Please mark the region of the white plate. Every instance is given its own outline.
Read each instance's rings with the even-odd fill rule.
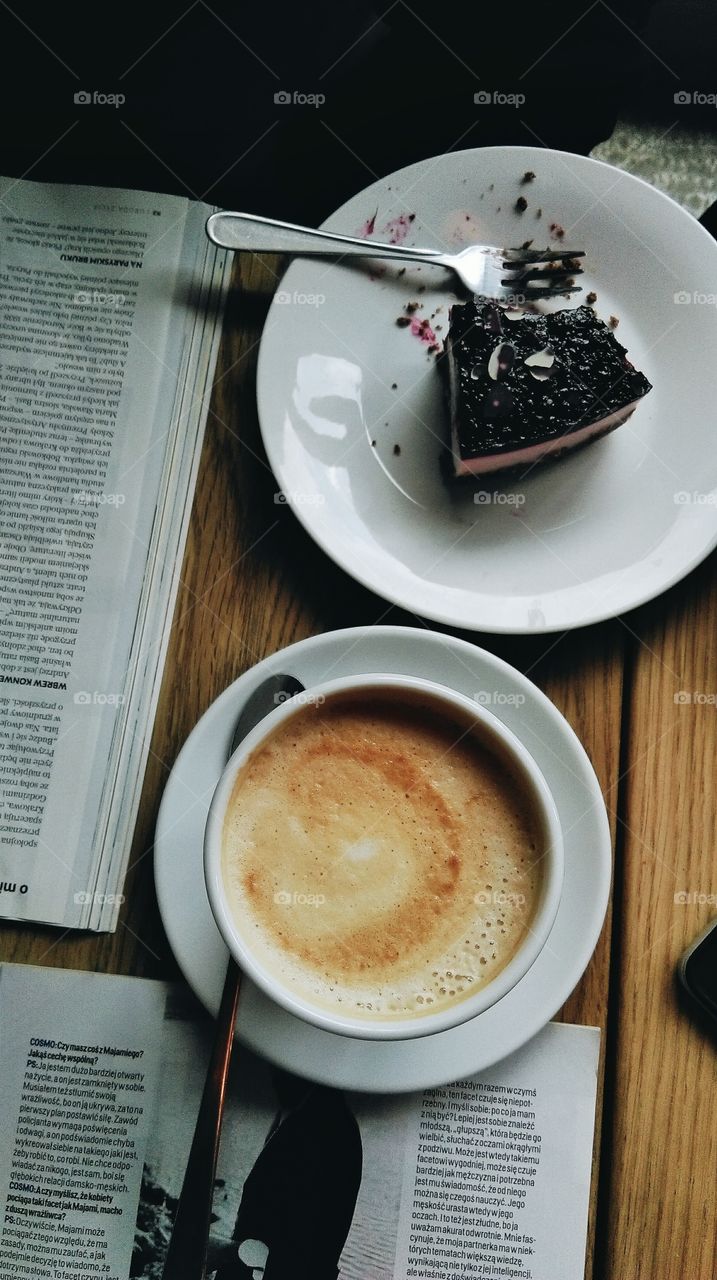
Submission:
[[[475,492],[490,488],[476,479],[453,485],[442,478],[438,460],[447,434],[444,406],[435,360],[409,329],[394,324],[407,300],[422,300],[421,317],[444,307],[434,320],[444,338],[452,280],[437,268],[410,268],[399,278],[393,263],[377,278],[375,267],[296,259],[282,281],[263,332],[258,371],[258,404],[264,443],[280,488],[313,538],[342,568],[368,587],[410,611],[456,626],[500,633],[529,633],[571,628],[619,614],[657,595],[686,574],[717,544],[717,452],[714,447],[717,364],[717,244],[687,211],[640,179],[590,158],[534,148],[504,147],[453,153],[419,162],[373,184],[326,220],[328,228],[356,234],[377,209],[374,238],[387,238],[386,226],[401,214],[416,213],[405,243],[459,248],[463,238],[510,245],[532,238],[545,245],[551,220],[564,225],[566,246],[587,250],[585,289],[597,292],[596,313],[620,318],[617,336],[654,387],[626,425],[599,442],[500,491],[519,501],[474,503]],[[530,202],[522,216],[512,208],[519,193]],[[535,182],[519,185],[526,169],[535,170]]]
[[[334,632],[304,640],[260,662],[231,685],[204,714],[181,751],[166,786],[158,818],[155,847],[155,874],[160,911],[171,947],[191,988],[214,1014],[218,1008],[228,955],[210,910],[203,879],[203,832],[210,799],[226,760],[239,710],[250,693],[270,672],[289,672],[309,687],[335,675],[390,672],[427,677],[471,696],[479,696],[527,745],[544,774],[557,803],[565,839],[565,876],[563,897],[549,941],[529,973],[505,998],[470,1022],[446,1032],[412,1041],[374,1043],[332,1034],[309,1025],[282,1010],[245,979],[238,1021],[238,1038],[271,1061],[308,1078],[348,1089],[387,1092],[416,1090],[454,1080],[495,1064],[535,1035],[565,1002],[587,965],[602,927],[610,886],[611,848],[605,806],[595,774],[578,739],[552,703],[525,677],[498,658],[462,640],[423,630],[393,627],[367,627]]]

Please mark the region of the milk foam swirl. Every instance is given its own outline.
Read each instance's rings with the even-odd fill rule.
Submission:
[[[373,693],[369,702],[350,694],[333,697],[325,706],[305,706],[256,749],[239,773],[228,805],[223,834],[222,865],[227,895],[236,924],[257,959],[298,995],[349,1017],[391,1018],[433,1013],[479,990],[510,961],[529,927],[541,890],[540,825],[511,769],[455,719],[417,702],[398,703],[396,695]]]

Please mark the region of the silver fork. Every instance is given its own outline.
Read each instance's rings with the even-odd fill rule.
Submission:
[[[306,227],[239,212],[222,211],[210,215],[206,225],[208,237],[218,246],[233,250],[287,253],[298,256],[330,255],[340,257],[362,257],[424,263],[454,271],[469,292],[505,302],[563,295],[581,291],[573,282],[573,277],[582,271],[576,260],[585,256],[583,251],[562,249],[507,249],[475,243],[455,254],[440,250],[389,244]]]

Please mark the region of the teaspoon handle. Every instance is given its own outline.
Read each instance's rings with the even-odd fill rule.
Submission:
[[[214,1184],[228,1071],[232,1052],[242,972],[230,956],[223,989],[212,1051],[198,1117],[163,1273],[163,1280],[204,1280]]]

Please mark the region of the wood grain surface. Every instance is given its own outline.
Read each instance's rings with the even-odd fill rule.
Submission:
[[[601,1219],[601,1275],[623,1279],[713,1280],[717,1250],[717,1053],[714,1041],[701,1031],[681,1001],[674,972],[682,951],[717,913],[717,802],[715,792],[715,762],[717,758],[717,598],[713,556],[683,584],[630,619],[635,634],[631,641],[629,695],[623,729],[623,780],[620,813],[618,898],[615,909],[615,976],[610,995],[610,1020],[614,1029],[607,1080],[612,1118],[605,1142],[604,1215]]]
[[[600,1026],[603,1036],[586,1276],[608,1280],[712,1280],[715,1252],[717,1141],[716,1050],[678,1004],[673,974],[678,954],[716,911],[702,899],[717,892],[715,762],[717,755],[717,718],[714,702],[674,702],[676,692],[717,694],[717,595],[712,560],[661,600],[625,618],[558,636],[530,638],[466,635],[525,671],[558,706],[583,742],[604,790],[618,851],[613,904],[592,963],[560,1015],[567,1021]],[[258,339],[280,262],[246,256],[237,261],[168,655],[119,927],[114,935],[93,936],[4,923],[0,932],[0,959],[158,977],[179,976],[159,919],[152,879],[152,840],[159,799],[177,753],[199,717],[226,686],[255,662],[294,640],[335,628],[382,623],[416,625],[416,619],[357,585],[319,551],[287,507],[274,503],[277,486],[266,461],[257,423],[254,376]]]

